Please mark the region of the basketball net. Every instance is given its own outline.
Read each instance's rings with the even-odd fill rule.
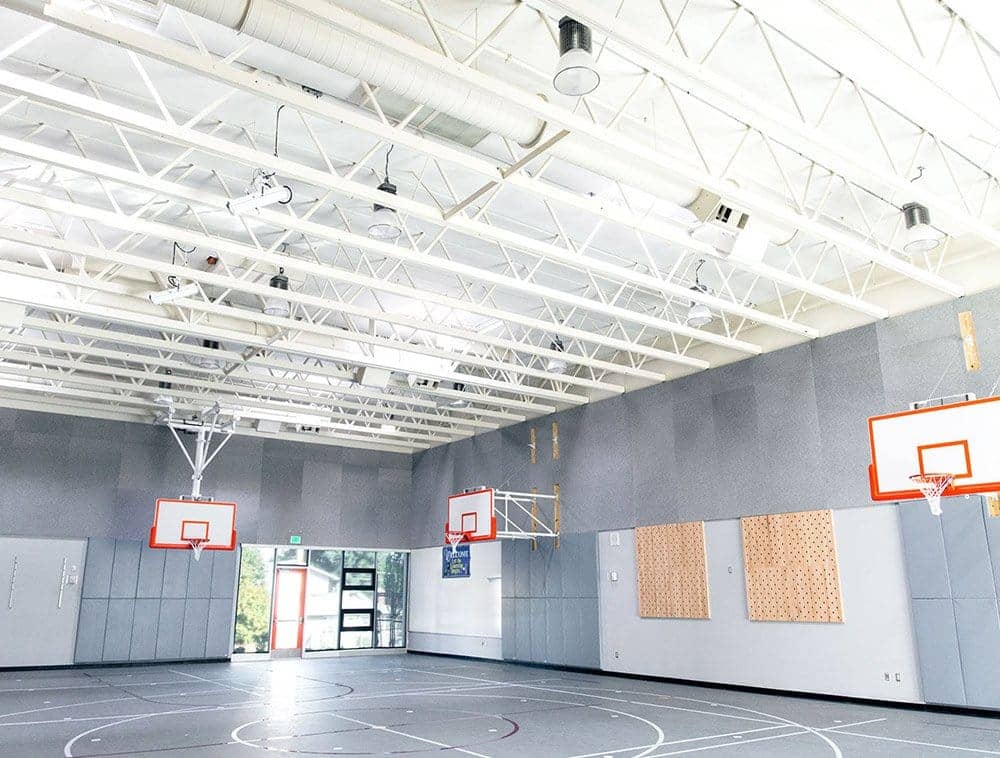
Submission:
[[[457,552],[457,546],[467,537],[467,533],[459,531],[448,531],[446,534],[448,541],[451,547],[451,551],[453,555]]]
[[[925,497],[932,514],[938,516],[942,514],[940,503],[942,493],[951,485],[955,478],[954,474],[932,474],[916,474],[909,477]]]
[[[190,544],[194,557],[196,561],[200,560],[201,555],[204,548],[208,541],[208,539],[192,538],[185,540]]]

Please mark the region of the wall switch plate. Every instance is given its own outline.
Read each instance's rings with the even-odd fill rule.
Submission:
[[[620,546],[621,540],[620,533],[616,532],[612,532],[609,536],[609,544],[612,546]]]
[[[611,570],[609,573],[609,580],[612,582],[617,582],[619,578],[618,573],[616,570]]]

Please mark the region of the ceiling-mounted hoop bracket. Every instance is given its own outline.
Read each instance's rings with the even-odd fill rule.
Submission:
[[[234,416],[226,423],[222,423],[223,409],[216,402],[212,407],[203,412],[200,421],[177,419],[172,408],[159,419],[160,423],[167,426],[192,470],[191,500],[211,499],[202,497],[201,488],[204,472],[235,433],[236,417]],[[195,433],[194,455],[190,455],[177,430]],[[212,450],[211,443],[217,433],[225,435]]]

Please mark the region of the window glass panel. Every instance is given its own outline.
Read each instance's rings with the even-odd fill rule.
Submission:
[[[373,551],[344,551],[344,568],[375,568],[375,559],[376,553]]]
[[[319,616],[307,617],[304,628],[304,645],[306,650],[311,651],[338,650],[338,642],[340,618],[339,613],[332,616]]]
[[[346,569],[343,574],[345,588],[375,589],[374,576],[374,572],[367,570],[355,570]]]
[[[308,573],[306,606],[305,611],[307,616],[325,616],[340,613],[341,551],[333,551],[311,550],[309,558],[310,563]]]
[[[271,599],[275,551],[271,548],[243,545],[241,549],[241,555],[233,652],[238,653],[269,653],[271,611]]]
[[[277,561],[279,564],[294,565],[306,565],[307,559],[307,550],[300,548],[277,548]]]
[[[342,594],[342,608],[349,610],[370,610],[374,608],[374,592],[370,590],[355,590],[345,589]]]
[[[298,639],[299,625],[297,620],[293,621],[279,621],[275,623],[275,631],[274,646],[275,650],[281,650],[294,649],[298,647]]]
[[[402,552],[383,552],[378,554],[377,565],[376,646],[381,648],[392,647],[405,647],[407,572],[407,554]]]
[[[354,629],[370,629],[372,625],[372,614],[369,612],[345,612],[342,617],[342,621],[341,628],[345,630]]]
[[[345,631],[340,633],[340,645],[341,649],[351,649],[372,648],[372,631],[367,631],[359,632]]]

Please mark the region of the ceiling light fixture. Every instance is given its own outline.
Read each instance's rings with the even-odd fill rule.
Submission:
[[[384,241],[395,241],[401,234],[401,229],[395,211],[377,202],[373,206],[373,211],[368,229],[369,236],[374,239]],[[385,166],[385,177],[377,189],[391,196],[396,196],[398,187],[389,180],[389,157],[394,148],[393,144],[386,153]]]
[[[556,357],[552,357],[547,361],[546,370],[551,373],[564,374],[568,371],[568,364],[566,360]],[[565,347],[561,339],[557,336],[550,342],[550,349],[559,352],[565,352]]]
[[[912,201],[901,208],[906,227],[906,236],[903,248],[909,254],[928,252],[938,247],[941,243],[941,237],[937,230],[931,226],[930,212],[926,206]]]
[[[691,327],[700,328],[707,325],[712,322],[713,316],[708,306],[700,302],[692,301],[689,307],[686,319],[686,324]],[[701,283],[699,279],[700,268],[704,265],[705,260],[701,259],[698,263],[695,270],[695,284],[689,290],[704,294],[710,292],[708,286]]]
[[[199,292],[198,284],[193,283],[189,283],[182,285],[177,282],[176,277],[171,276],[167,278],[171,286],[161,291],[154,291],[148,292],[146,296],[149,301],[156,305],[165,305],[185,298],[197,296]]]
[[[172,383],[168,381],[162,380],[158,382],[158,391],[152,401],[156,405],[170,408],[174,403],[174,399],[170,392],[172,388]],[[163,372],[167,376],[172,375],[172,370],[168,368]]]
[[[591,31],[589,27],[567,16],[562,18],[559,23],[560,49],[561,53],[553,80],[553,84],[556,90],[564,95],[580,97],[589,94],[597,88],[600,82],[600,76],[596,68],[592,53]]]
[[[209,355],[192,355],[188,358],[188,362],[194,365],[207,370],[216,370],[221,369],[224,365],[222,358]],[[211,350],[219,350],[220,346],[219,342],[215,340],[203,339],[201,342],[202,347]]]
[[[243,196],[229,200],[226,207],[232,215],[243,215],[274,204],[281,204],[286,205],[291,202],[293,195],[291,188],[286,185],[278,185],[275,179],[275,171],[268,172],[262,168],[255,168],[252,173],[250,181]],[[278,158],[280,116],[285,105],[277,107],[275,121],[274,144],[273,155]]]
[[[291,304],[286,298],[277,296],[269,296],[264,299],[263,314],[283,318],[288,318],[291,313]],[[276,275],[272,276],[269,282],[269,287],[281,292],[287,292],[289,289],[289,279],[284,273],[284,269],[282,266]]]
[[[460,397],[454,399],[449,402],[449,407],[459,409],[469,407],[470,403],[465,397]],[[453,387],[454,391],[463,392],[467,389],[465,383],[454,382]]]

